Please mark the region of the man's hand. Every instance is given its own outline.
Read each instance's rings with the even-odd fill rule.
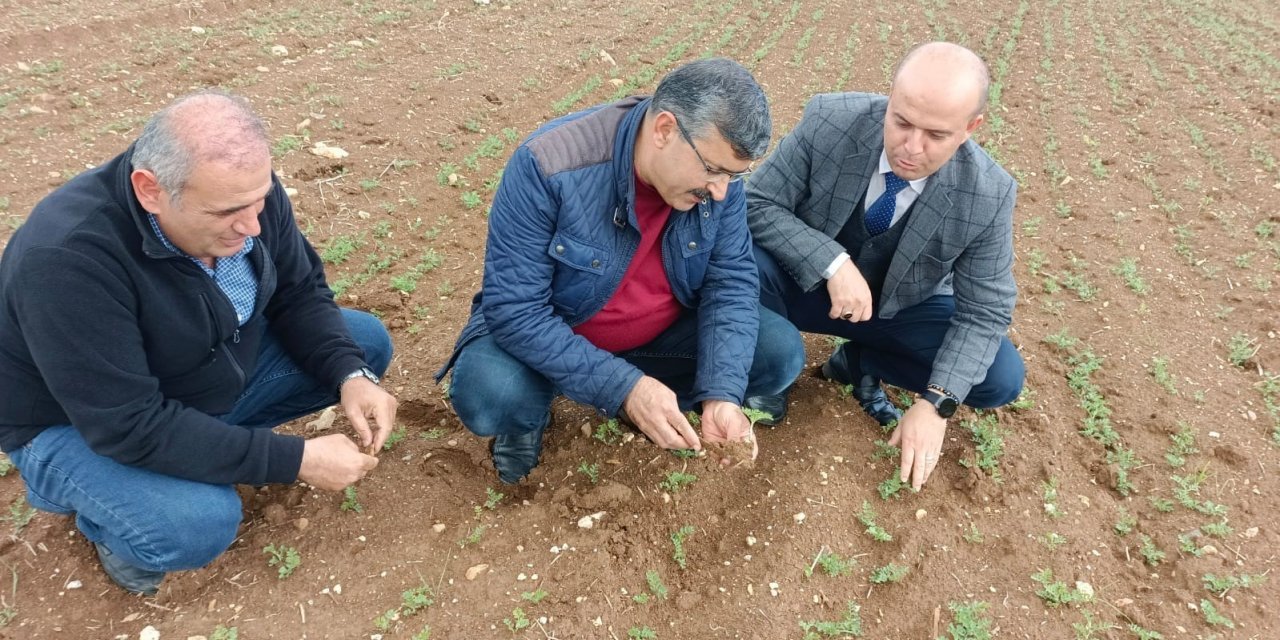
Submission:
[[[346,415],[360,437],[360,446],[371,455],[376,454],[381,448],[393,429],[397,405],[396,399],[372,381],[362,377],[357,377],[344,382],[340,389],[340,403]],[[371,432],[367,418],[373,418],[377,431]]]
[[[704,438],[709,443],[749,442],[752,448],[750,460],[755,460],[759,451],[750,422],[739,407],[735,403],[719,400],[711,400],[703,403],[702,424]],[[720,461],[722,466],[727,466],[735,461],[723,457]]]
[[[829,318],[836,319],[842,318],[852,322],[868,321],[872,316],[873,302],[869,286],[851,259],[844,261],[831,278],[827,280],[827,287],[832,304],[829,314]]]
[[[302,460],[298,475],[299,479],[320,489],[331,491],[341,490],[362,478],[378,464],[378,459],[360,452],[355,443],[344,434],[333,434],[305,441]]]
[[[644,376],[631,388],[623,403],[623,410],[628,418],[648,437],[657,445],[666,449],[701,449],[701,444],[696,433],[684,415],[680,411],[675,393],[655,378]]]
[[[908,410],[892,434],[888,445],[901,447],[900,472],[900,481],[911,483],[913,489],[918,491],[928,479],[940,459],[943,442],[947,425],[945,419],[939,416],[931,403],[918,399]]]

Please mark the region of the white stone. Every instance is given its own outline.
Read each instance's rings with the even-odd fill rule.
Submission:
[[[83,585],[82,581],[78,580],[72,580],[66,584],[66,589],[71,590],[78,589],[82,587]]]
[[[203,35],[207,32],[203,27],[197,26],[190,26],[190,31],[194,34],[199,35]]]
[[[807,516],[804,512],[799,512],[794,515],[793,518],[794,521],[799,524],[804,522]]]
[[[271,47],[270,51],[273,56],[279,57],[283,57],[288,56],[288,50],[285,46],[281,45],[275,45]]]
[[[143,628],[139,634],[139,640],[160,640],[160,632],[152,626],[149,625]]]
[[[437,523],[432,526],[432,530],[436,533],[441,533],[446,530],[446,525],[442,523]]]

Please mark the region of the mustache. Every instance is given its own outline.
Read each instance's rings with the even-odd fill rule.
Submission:
[[[711,194],[708,190],[700,188],[689,190],[689,193],[698,197],[699,199],[706,200],[711,198]]]

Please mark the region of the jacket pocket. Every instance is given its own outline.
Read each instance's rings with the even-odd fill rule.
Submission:
[[[601,248],[572,237],[562,232],[558,232],[553,236],[548,248],[548,255],[553,259],[576,270],[583,271],[597,275],[603,274],[608,264],[608,254]]]

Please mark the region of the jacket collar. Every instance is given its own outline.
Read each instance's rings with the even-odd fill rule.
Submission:
[[[136,143],[131,143],[127,150],[116,159],[115,196],[122,209],[127,211],[139,234],[143,253],[149,258],[158,259],[172,258],[178,255],[168,250],[151,229],[147,212],[138,201],[131,182],[132,158]]]
[[[620,196],[613,214],[613,223],[621,227],[624,219],[632,228],[639,229],[638,221],[634,209],[635,189],[634,153],[637,136],[653,98],[646,96],[634,96],[615,103],[612,107],[630,109],[618,126],[618,133],[614,140],[613,166],[616,193]]]

